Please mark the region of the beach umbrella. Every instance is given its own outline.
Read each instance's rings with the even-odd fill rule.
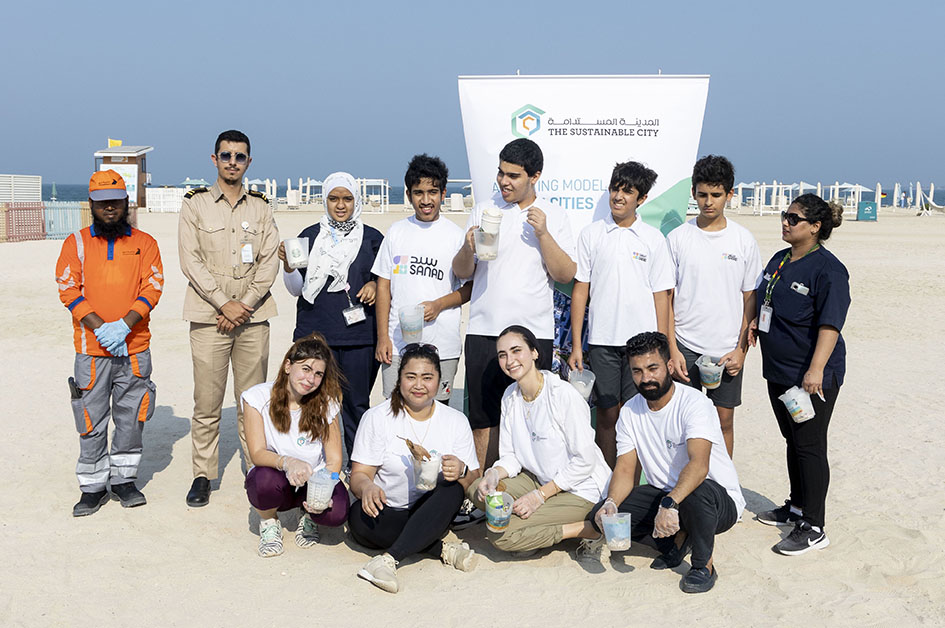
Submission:
[[[901,184],[897,182],[894,186],[894,190],[893,207],[897,207],[901,206],[901,202],[900,198],[902,194]]]
[[[257,178],[255,179],[249,180],[244,182],[245,184],[250,185],[264,185],[265,183],[266,182],[262,180]]]
[[[202,187],[210,185],[207,181],[201,178],[199,179],[193,179],[189,177],[179,184],[182,186],[188,186],[192,187],[197,186]]]
[[[821,182],[818,182],[816,187],[817,191],[817,195],[818,197],[823,198],[823,188]]]
[[[882,187],[880,183],[877,182],[875,192],[875,200],[878,210],[881,206],[882,192]]]

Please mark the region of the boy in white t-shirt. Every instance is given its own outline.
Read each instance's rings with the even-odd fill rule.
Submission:
[[[734,168],[726,157],[709,155],[696,162],[692,176],[692,193],[699,206],[700,214],[672,231],[667,238],[675,269],[676,286],[671,302],[669,343],[677,378],[698,389],[703,386],[696,360],[704,355],[712,357],[724,369],[719,386],[705,391],[716,407],[728,454],[732,456],[734,435],[733,427],[734,409],[741,403],[742,369],[748,348],[747,336],[748,326],[755,313],[755,288],[760,284],[763,267],[757,242],[747,229],[726,218],[723,207],[733,196]]]
[[[657,177],[657,173],[641,164],[633,161],[615,165],[609,187],[611,214],[590,224],[582,230],[578,242],[578,267],[572,292],[571,311],[572,339],[582,338],[585,307],[590,296],[589,330],[588,337],[590,365],[596,377],[594,386],[597,406],[596,441],[612,469],[616,460],[616,424],[620,406],[636,393],[624,350],[627,339],[643,331],[669,331],[669,294],[674,285],[672,267],[665,239],[660,231],[639,218],[636,210],[645,200]],[[572,368],[583,371],[584,358],[580,340],[576,340],[567,364]]]
[[[538,341],[542,369],[550,370],[554,333],[553,282],[568,283],[573,279],[576,267],[570,223],[564,209],[549,199],[538,196],[536,188],[544,165],[542,150],[534,141],[522,138],[511,141],[500,152],[496,182],[499,193],[475,206],[469,216],[465,242],[453,259],[453,270],[458,278],[474,278],[465,343],[466,388],[469,402],[468,417],[474,436],[480,466],[487,469],[497,459],[501,399],[512,379],[505,375],[497,364],[496,343],[499,333],[511,324],[519,324],[533,331]],[[501,214],[497,256],[491,260],[478,260],[475,251],[475,235],[485,212]]]
[[[673,381],[667,337],[660,332],[644,332],[627,341],[626,352],[638,394],[622,407],[617,427],[618,459],[605,500],[591,511],[589,517],[599,531],[603,515],[631,512],[631,539],[639,541],[651,536],[660,554],[650,566],[654,569],[673,569],[681,563],[691,547],[691,570],[682,578],[681,589],[688,593],[706,592],[713,587],[718,575],[713,563],[715,536],[731,528],[740,516],[745,504],[735,468],[722,443],[722,435],[711,403],[701,392]],[[635,468],[642,465],[648,484],[635,485]]]
[[[401,330],[399,312],[421,304],[425,307],[422,343],[435,345],[439,352],[442,375],[436,399],[448,404],[461,351],[460,325],[462,304],[469,300],[473,282],[467,282],[461,288],[451,269],[453,256],[464,243],[463,229],[449,220],[440,218],[440,208],[446,194],[448,170],[442,159],[422,154],[412,157],[405,175],[405,193],[415,212],[414,216],[394,223],[387,232],[371,270],[377,277],[376,315],[377,337],[376,359],[380,362],[384,397],[389,398],[394,388],[402,351],[406,345]]]

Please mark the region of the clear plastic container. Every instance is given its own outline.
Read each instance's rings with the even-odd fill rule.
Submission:
[[[504,532],[508,528],[512,512],[512,508],[514,500],[510,494],[496,491],[486,496],[485,502],[486,510],[486,522],[488,530],[498,533]]]
[[[419,461],[413,458],[413,463],[415,483],[416,488],[421,491],[429,491],[435,489],[440,469],[441,460],[439,455],[432,451],[430,460]]]
[[[421,303],[415,306],[403,309],[398,313],[401,332],[403,339],[406,344],[417,343],[422,342],[423,329],[424,323],[424,307]]]
[[[631,545],[630,531],[631,531],[631,513],[618,513],[614,515],[603,515],[601,519],[605,538],[609,549],[613,551],[624,551],[630,549]]]
[[[290,238],[284,241],[285,246],[286,260],[290,268],[294,269],[307,267],[309,254],[309,237]]]
[[[324,510],[331,504],[332,496],[335,486],[340,479],[339,474],[323,468],[313,473],[308,481],[307,486],[306,502],[312,509],[319,510]]]
[[[791,417],[795,423],[801,423],[814,418],[815,413],[809,393],[797,386],[793,386],[784,393],[779,398],[784,404]]]
[[[570,371],[568,379],[572,386],[581,394],[585,401],[589,400],[591,395],[596,377],[589,369],[585,368],[582,372],[576,369]]]
[[[480,229],[475,232],[475,246],[477,258],[481,261],[489,261],[497,258],[498,250],[498,244],[499,234],[486,232]]]
[[[714,389],[719,387],[723,375],[724,367],[718,365],[720,358],[703,355],[694,363],[698,367],[702,386],[708,389]]]

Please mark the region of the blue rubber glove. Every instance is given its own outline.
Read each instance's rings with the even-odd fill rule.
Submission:
[[[104,323],[95,330],[95,334],[99,343],[114,356],[119,357],[124,357],[128,355],[127,346],[125,340],[131,330],[121,318],[115,321]]]

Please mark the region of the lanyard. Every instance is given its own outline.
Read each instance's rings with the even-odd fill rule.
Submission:
[[[764,304],[766,306],[770,305],[772,293],[775,285],[781,277],[780,271],[786,262],[791,259],[791,252],[789,249],[785,254],[777,268],[768,283],[766,289]],[[807,251],[804,255],[805,256],[816,250],[820,247],[820,243],[814,245],[811,249]]]

